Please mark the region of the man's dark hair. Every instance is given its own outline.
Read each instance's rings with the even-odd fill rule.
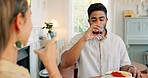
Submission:
[[[91,13],[95,11],[103,11],[105,14],[107,18],[107,10],[105,6],[101,3],[93,3],[95,4],[91,4],[88,9],[87,12],[88,10],[88,17],[90,18]]]

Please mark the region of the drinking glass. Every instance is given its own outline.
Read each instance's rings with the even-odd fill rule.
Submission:
[[[93,34],[96,34],[99,40],[99,41],[103,39],[103,35],[102,35],[104,30],[104,26],[99,26],[99,30],[97,30],[97,29],[93,31]]]

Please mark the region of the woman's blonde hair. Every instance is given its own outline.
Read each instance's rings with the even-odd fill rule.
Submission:
[[[15,19],[18,13],[22,13],[23,16],[25,16],[25,14],[28,8],[28,5],[27,0],[0,0],[0,11],[1,9],[0,14],[0,55],[2,51],[3,52],[5,48],[7,45],[9,39],[10,33],[10,25],[11,25],[14,20],[15,22]]]

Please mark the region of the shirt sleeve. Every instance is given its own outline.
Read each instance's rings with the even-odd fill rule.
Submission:
[[[125,44],[122,39],[120,39],[121,43],[120,44],[120,48],[118,49],[122,50],[120,52],[120,58],[121,56],[120,60],[121,64],[120,62],[121,66],[121,67],[125,65],[131,65],[131,62],[129,57],[128,54]]]
[[[62,54],[68,50],[77,43],[79,39],[83,36],[84,33],[80,33],[82,34],[78,34],[72,38],[64,50],[61,52],[60,56],[61,58]]]

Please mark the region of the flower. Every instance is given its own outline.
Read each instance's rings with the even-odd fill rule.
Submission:
[[[46,27],[45,25],[42,29],[48,29],[48,33],[51,33],[52,31],[53,23],[48,22],[50,23],[45,22]]]

